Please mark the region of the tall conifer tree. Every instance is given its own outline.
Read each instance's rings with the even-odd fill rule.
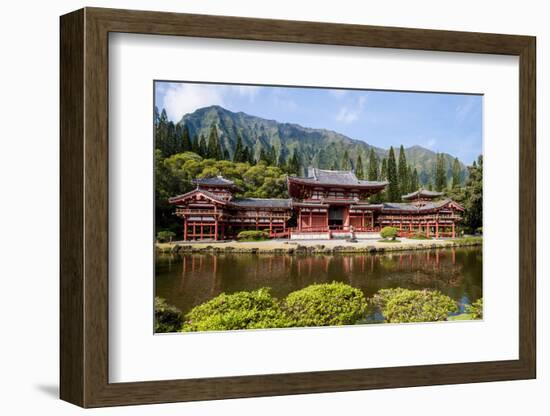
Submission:
[[[369,154],[369,161],[368,180],[371,181],[377,181],[379,178],[379,163],[378,158],[375,153],[373,148],[371,148]]]
[[[222,158],[222,151],[221,151],[217,128],[214,124],[212,124],[208,140],[207,147],[207,157],[218,160]]]
[[[364,172],[362,160],[361,155],[360,153],[357,157],[355,168],[355,173],[358,179],[364,179]]]
[[[388,184],[388,192],[387,190],[388,201],[393,202],[397,202],[401,200],[400,195],[399,181],[398,176],[394,150],[391,145],[388,156],[387,168]]]
[[[436,191],[440,192],[444,190],[447,184],[445,161],[444,155],[442,153],[438,153],[437,155],[435,173],[434,182],[434,186]]]
[[[246,161],[243,157],[243,147],[242,140],[240,135],[238,135],[235,150],[233,157],[233,161],[236,162],[242,162]]]
[[[404,148],[402,144],[399,151],[398,172],[398,176],[399,188],[401,195],[407,194],[409,191],[410,183],[409,174]]]
[[[455,157],[452,167],[452,188],[456,188],[460,186],[461,178],[461,172],[459,159]]]
[[[192,151],[192,144],[188,126],[184,125],[183,129],[182,138],[182,149],[184,152],[187,151]]]

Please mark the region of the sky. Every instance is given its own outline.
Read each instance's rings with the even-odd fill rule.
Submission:
[[[219,105],[227,109],[281,122],[295,123],[307,127],[328,129],[382,148],[419,145],[437,152],[445,152],[457,157],[466,164],[471,164],[482,152],[482,109],[483,97],[479,95],[341,89],[217,84],[156,81],[155,86],[155,104],[160,110],[164,108],[172,121],[177,122],[186,114],[206,106]]]

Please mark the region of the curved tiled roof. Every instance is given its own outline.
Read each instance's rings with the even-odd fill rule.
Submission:
[[[233,198],[230,203],[235,206],[247,208],[247,207],[254,208],[290,208],[291,204],[291,199],[273,198]]]
[[[434,198],[442,196],[443,194],[442,192],[438,192],[426,190],[422,188],[416,191],[402,196],[402,199],[407,200],[419,198]]]
[[[383,187],[389,183],[385,181],[370,181],[358,179],[353,171],[325,170],[312,167],[308,167],[308,177],[289,177],[289,180],[309,184],[332,185],[348,186],[371,187]]]

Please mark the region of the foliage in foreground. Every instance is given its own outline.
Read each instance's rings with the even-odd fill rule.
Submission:
[[[260,241],[269,239],[269,235],[266,231],[256,230],[245,230],[247,231],[242,231],[238,233],[237,239],[240,241]]]
[[[398,230],[394,227],[387,226],[382,228],[380,234],[383,239],[388,239],[395,240],[397,236],[398,232]]]
[[[472,315],[472,319],[483,319],[483,298],[480,298],[472,304],[466,306],[466,312]]]
[[[361,290],[352,287],[343,283],[334,282],[329,284],[315,284],[289,294],[284,301],[282,306],[290,325],[296,327],[319,326],[346,325],[354,324],[365,316],[367,308],[367,303]]]
[[[400,288],[393,289],[381,289],[371,300],[381,311],[387,323],[425,322],[442,321],[447,320],[449,314],[454,313],[458,311],[458,306],[456,302],[449,297],[436,290],[412,290]]]
[[[267,288],[262,288],[258,290],[237,292],[229,295],[223,293],[207,302],[193,308],[186,316],[182,331],[234,330],[243,329],[279,328],[288,326],[276,299],[272,297]]]
[[[157,234],[157,240],[160,242],[168,242],[172,240],[176,235],[174,232],[167,230],[162,230],[164,231],[159,231]]]
[[[409,239],[420,240],[430,240],[431,238],[426,236],[426,234],[422,232],[418,231],[408,237]]]
[[[183,324],[183,317],[181,311],[176,307],[166,303],[165,299],[159,297],[155,297],[155,332],[158,333],[175,332],[179,331]]]

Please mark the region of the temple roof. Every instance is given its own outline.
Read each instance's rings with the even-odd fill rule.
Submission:
[[[267,198],[233,198],[229,204],[240,207],[261,208],[290,208],[291,204],[291,199],[273,198],[265,199]]]
[[[461,210],[464,210],[462,206],[454,201],[450,199],[440,200],[442,201],[428,202],[422,205],[419,205],[407,203],[383,203],[383,212],[400,211],[419,212],[435,210],[444,207],[445,205],[452,204],[457,208]]]
[[[403,201],[404,200],[420,199],[424,198],[427,199],[431,199],[439,197],[443,195],[443,193],[442,192],[438,192],[426,190],[422,188],[416,191],[402,196]]]
[[[298,182],[307,184],[318,185],[332,185],[350,187],[350,186],[367,187],[384,187],[389,183],[385,181],[367,181],[358,179],[353,171],[324,170],[312,167],[308,167],[308,177],[289,177],[290,181]]]
[[[191,182],[199,186],[214,187],[223,187],[234,188],[238,189],[238,186],[232,181],[223,177],[219,175],[218,176],[198,179],[193,179]]]

